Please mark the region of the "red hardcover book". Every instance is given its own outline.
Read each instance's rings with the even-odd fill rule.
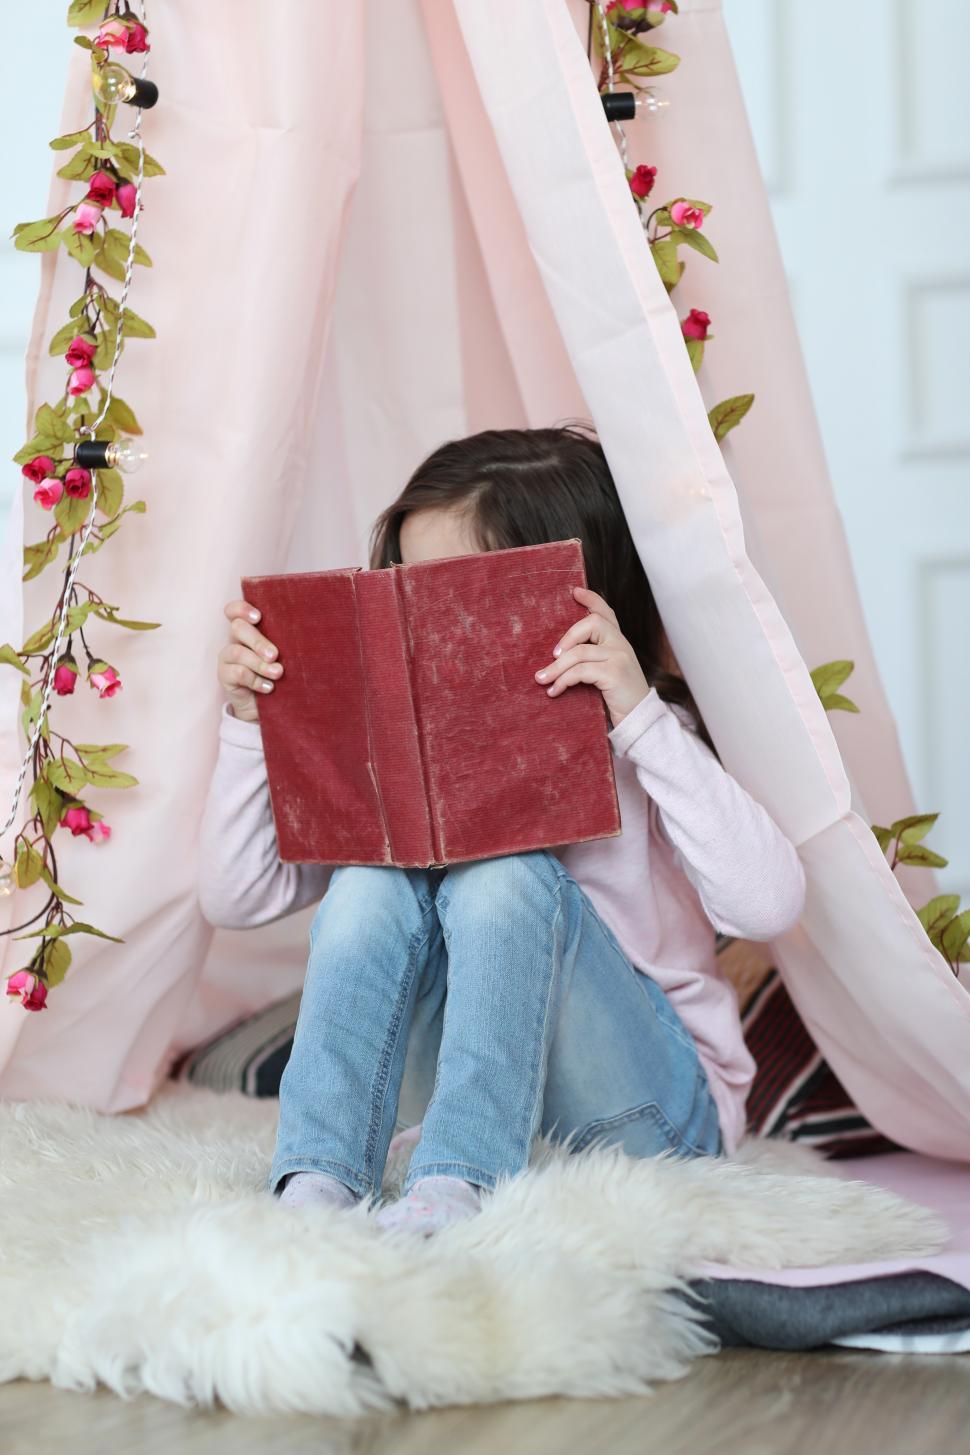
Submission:
[[[617,835],[620,824],[605,706],[597,688],[579,683],[553,699],[533,677],[565,630],[585,614],[570,590],[586,583],[580,542],[572,540],[372,570],[354,569],[243,578],[243,596],[263,613],[260,628],[277,646],[285,670],[271,695],[257,698],[279,852],[283,861],[408,866],[439,865]]]

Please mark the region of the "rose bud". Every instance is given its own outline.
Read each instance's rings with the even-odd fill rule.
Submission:
[[[73,368],[79,368],[90,364],[96,350],[96,345],[82,336],[77,336],[71,342],[65,354],[65,362]]]
[[[50,510],[59,502],[64,492],[64,486],[60,479],[55,476],[49,476],[39,483],[33,493],[34,501],[45,509]]]
[[[77,498],[85,498],[91,493],[91,474],[85,467],[73,466],[66,473],[64,480],[65,488],[68,495]]]
[[[65,653],[60,659],[55,670],[53,687],[55,692],[59,695],[70,695],[74,693],[78,675],[78,669],[76,661],[69,653]]]
[[[116,189],[116,183],[109,173],[99,170],[94,172],[89,180],[87,198],[102,207],[110,206],[115,199]]]
[[[89,685],[97,690],[101,698],[110,698],[122,689],[121,678],[115,669],[102,661],[97,661],[89,668],[88,675]]]
[[[102,23],[94,43],[96,47],[104,49],[115,48],[127,49],[128,27],[121,21],[117,19],[112,19]]]
[[[87,392],[95,382],[95,371],[89,366],[83,366],[74,370],[69,378],[68,391],[72,396],[79,396]]]
[[[135,211],[136,193],[136,186],[130,182],[123,182],[116,189],[116,199],[123,217],[132,217]]]
[[[46,1007],[47,987],[36,975],[26,970],[22,970],[10,976],[7,981],[6,994],[12,998],[19,998],[22,1006],[30,1011],[39,1011]]]
[[[711,321],[710,317],[707,312],[692,308],[686,318],[680,322],[683,335],[686,339],[692,339],[702,341],[707,339]]]
[[[672,204],[669,210],[672,220],[676,226],[699,230],[703,227],[704,214],[701,209],[692,206],[683,199]]]
[[[138,22],[129,26],[125,47],[127,54],[146,52],[150,49],[147,38],[148,33],[146,27]]]
[[[635,197],[642,199],[648,197],[653,189],[657,173],[657,167],[640,164],[633,172],[629,180],[630,188]]]
[[[89,235],[93,233],[102,215],[102,210],[96,203],[85,200],[78,204],[75,210],[73,225],[73,232],[80,234]]]
[[[87,835],[92,844],[108,840],[111,835],[111,828],[101,820],[93,821]]]
[[[54,461],[49,455],[39,455],[22,466],[22,474],[33,483],[39,483],[54,470]]]
[[[60,826],[68,828],[74,836],[87,836],[92,825],[88,809],[81,805],[74,805],[67,809],[60,821]]]

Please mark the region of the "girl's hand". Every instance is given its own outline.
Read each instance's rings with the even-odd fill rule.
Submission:
[[[602,692],[613,726],[617,726],[649,692],[650,688],[633,649],[621,632],[614,612],[603,598],[591,590],[575,587],[573,597],[591,613],[576,623],[567,631],[553,650],[554,662],[535,673],[536,679],[545,686],[550,697],[557,696],[577,682],[591,683]]]
[[[260,612],[242,599],[229,602],[223,610],[230,623],[230,640],[218,656],[218,679],[231,705],[233,715],[247,722],[258,722],[256,694],[272,692],[274,682],[283,672],[282,664],[276,660],[278,649],[259,632],[254,624],[260,617]]]

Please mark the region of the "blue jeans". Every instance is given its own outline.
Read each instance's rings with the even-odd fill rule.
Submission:
[[[593,1142],[617,1143],[633,1157],[648,1157],[670,1148],[684,1156],[721,1152],[718,1114],[693,1040],[659,986],[633,967],[582,889],[554,855],[540,850],[430,870],[338,866],[311,925],[308,971],[291,1055],[281,1083],[279,1132],[269,1183],[274,1190],[294,1170],[330,1173],[362,1197],[378,1192],[402,1093],[423,1130],[412,1157],[406,1188],[422,1176],[451,1175],[486,1188],[526,1167],[535,1134],[548,1133],[578,1150]]]

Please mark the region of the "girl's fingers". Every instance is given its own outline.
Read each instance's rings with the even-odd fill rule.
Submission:
[[[244,618],[256,623],[260,618],[261,614],[259,610],[248,603],[243,599],[234,599],[226,604],[224,611],[225,616],[231,621],[237,617]]]
[[[599,615],[592,613],[573,624],[561,638],[553,651],[553,657],[561,657],[565,652],[581,643],[591,641],[602,645],[614,635],[612,625]]]
[[[591,612],[599,615],[615,627],[619,626],[618,620],[615,613],[602,596],[595,592],[583,587],[574,587],[573,592],[574,598]]]
[[[552,685],[547,688],[547,696],[554,697],[560,695],[570,687],[581,682],[591,684],[603,690],[604,684],[602,661],[590,660],[577,663],[564,672]]]
[[[260,633],[252,623],[240,617],[236,617],[231,620],[230,633],[232,640],[248,647],[255,653],[266,660],[273,660],[277,655],[277,647]]]
[[[229,662],[224,665],[220,674],[221,681],[226,689],[237,689],[244,688],[260,694],[267,693],[273,690],[274,682],[260,675],[249,667],[242,664]]]
[[[256,652],[241,644],[232,642],[224,650],[221,661],[230,668],[240,667],[246,669],[250,675],[275,679],[282,675],[282,664],[276,662],[268,663]]]
[[[566,651],[555,661],[535,674],[538,682],[547,686],[560,678],[569,670],[579,663],[586,662],[603,662],[608,660],[609,654],[601,644],[588,644],[573,647]]]

